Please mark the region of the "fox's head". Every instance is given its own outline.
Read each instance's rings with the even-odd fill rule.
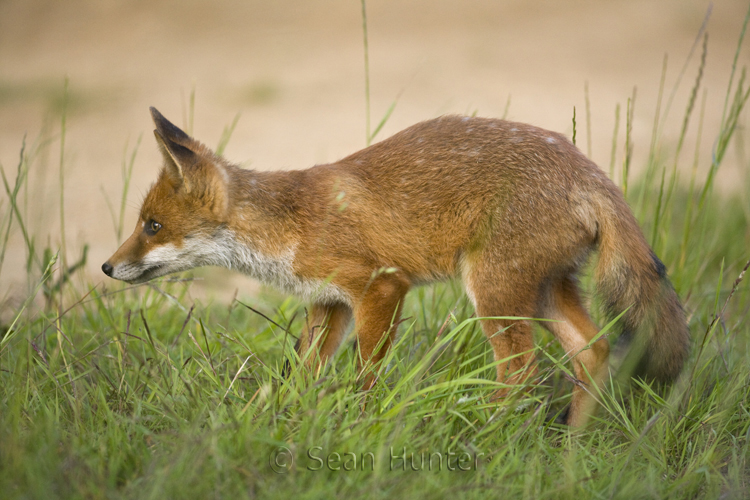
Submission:
[[[204,265],[221,264],[220,232],[227,220],[229,203],[228,164],[205,146],[192,138],[161,115],[153,106],[151,112],[156,128],[154,133],[164,158],[164,163],[157,181],[150,189],[144,200],[134,232],[102,266],[102,271],[110,277],[132,283],[144,282],[156,277]]]

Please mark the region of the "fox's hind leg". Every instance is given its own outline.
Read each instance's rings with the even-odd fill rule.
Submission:
[[[599,331],[582,305],[575,275],[571,273],[562,278],[551,281],[541,297],[538,316],[556,321],[540,323],[557,338],[568,355],[573,357],[574,374],[578,380],[574,388],[570,409],[568,415],[568,425],[575,427],[583,426],[595,408],[595,400],[589,393],[594,391],[592,383],[601,386],[607,373],[609,346],[606,339],[600,339],[592,345],[590,349],[584,349]]]
[[[352,310],[348,305],[341,303],[333,304],[313,304],[305,320],[305,325],[295,350],[301,358],[306,357],[307,366],[316,367],[326,363],[330,357],[334,355],[337,349],[343,340],[352,316]],[[315,348],[318,352],[307,352]]]
[[[474,305],[478,317],[533,317],[537,296],[535,287],[517,271],[491,262],[480,262],[466,267],[464,271],[464,283],[468,294]],[[492,347],[495,361],[510,359],[497,365],[497,381],[512,386],[526,383],[536,375],[536,368],[531,323],[526,320],[504,319],[482,319],[482,328]],[[497,391],[496,397],[504,397],[511,391],[509,387]]]

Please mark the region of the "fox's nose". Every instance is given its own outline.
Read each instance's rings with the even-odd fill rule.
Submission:
[[[106,275],[111,277],[113,269],[113,266],[111,265],[107,262],[105,262],[102,266],[101,268],[102,270]]]

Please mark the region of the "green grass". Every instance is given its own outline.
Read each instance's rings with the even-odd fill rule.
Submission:
[[[750,485],[750,279],[735,282],[748,260],[750,207],[747,195],[718,193],[712,183],[729,145],[744,139],[736,134],[748,90],[743,72],[732,71],[721,130],[701,130],[699,76],[679,125],[682,131],[679,146],[660,141],[669,105],[655,124],[651,154],[642,179],[629,182],[628,198],[685,303],[693,339],[693,352],[681,378],[673,387],[657,389],[613,378],[599,396],[603,404],[594,423],[576,434],[553,421],[569,402],[570,372],[559,345],[541,328],[536,336],[542,376],[533,392],[515,391],[506,401],[489,401],[496,386],[490,350],[459,284],[449,283],[414,290],[408,297],[398,341],[388,354],[378,386],[366,393],[359,390],[356,356],[350,342],[321,375],[298,368],[292,347],[304,321],[304,303],[271,293],[229,304],[192,304],[186,297],[190,281],[167,279],[136,287],[93,288],[77,271],[78,255],[55,258],[57,249],[38,249],[24,213],[27,172],[49,140],[40,140],[27,147],[15,172],[3,168],[6,196],[0,205],[0,244],[4,256],[10,231],[22,232],[27,244],[30,297],[0,330],[0,490],[2,498],[409,498],[747,498]],[[681,150],[683,138],[692,133],[717,138],[708,177],[677,180],[678,172],[691,172],[693,158]],[[123,189],[127,189],[137,146],[124,150]],[[122,234],[122,206],[110,206],[116,234]],[[288,359],[294,368],[286,379],[279,374]],[[630,131],[633,112],[628,108],[625,127]]]

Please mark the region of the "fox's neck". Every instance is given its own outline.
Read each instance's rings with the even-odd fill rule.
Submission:
[[[231,167],[228,171],[229,201],[228,199],[229,212],[225,228],[220,238],[231,253],[231,264],[227,267],[232,267],[265,281],[276,261],[288,267],[292,260],[299,241],[300,221],[297,215],[301,201],[298,184],[295,180],[299,172],[259,172]]]
[[[298,240],[300,220],[298,213],[301,204],[305,202],[304,196],[301,192],[299,178],[302,172],[296,171],[260,172],[250,170],[232,169],[229,173],[229,200],[230,214],[228,227],[239,235],[243,235],[252,242],[252,246],[272,252],[276,248],[280,249],[296,244]]]
[[[295,261],[303,232],[309,229],[305,224],[313,209],[309,199],[316,195],[304,187],[309,186],[305,181],[306,171],[256,172],[237,169],[230,174],[232,193],[230,200],[230,219],[226,227],[217,236],[218,246],[225,250],[227,258],[219,265],[236,269],[261,281],[275,286],[289,293],[310,299],[326,302],[348,303],[350,299],[344,292],[318,277],[301,274],[296,270]]]

